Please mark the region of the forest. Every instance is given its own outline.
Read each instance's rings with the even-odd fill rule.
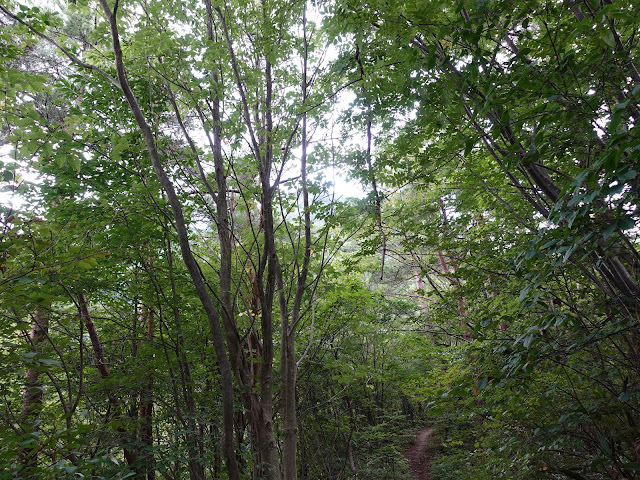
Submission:
[[[636,0],[23,0],[0,0],[0,480],[100,479],[167,480],[309,480],[320,479],[433,480],[640,479],[640,126],[640,3]]]

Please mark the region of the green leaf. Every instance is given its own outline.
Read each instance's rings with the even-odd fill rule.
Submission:
[[[608,127],[608,132],[611,134],[615,133],[617,130],[622,118],[622,115],[620,110],[615,110]]]
[[[57,360],[49,358],[40,358],[39,357],[38,362],[45,365],[53,366],[57,366],[60,367],[61,365],[61,363]]]
[[[617,228],[617,221],[610,224],[609,225],[604,231],[603,233],[603,237],[606,241],[607,240],[609,236],[615,232]]]
[[[573,245],[567,250],[563,257],[563,258],[562,262],[564,263],[570,258],[574,251],[577,247],[577,245]]]
[[[20,444],[17,444],[22,447],[28,447],[38,443],[36,438],[28,438],[18,443]]]
[[[56,165],[60,168],[64,167],[66,165],[67,161],[67,156],[66,154],[62,152],[58,152],[55,157]]]
[[[627,99],[622,102],[621,102],[614,107],[615,110],[623,110],[629,105],[630,101],[630,99]]]
[[[622,392],[618,397],[618,399],[619,401],[624,403],[629,401],[633,396],[634,395],[630,392]]]
[[[635,462],[637,463],[627,463],[615,464],[619,467],[625,470],[638,471],[640,471],[640,463]]]
[[[609,47],[614,48],[616,45],[615,39],[612,32],[609,30],[604,34],[603,39],[604,41]]]
[[[71,158],[70,163],[75,172],[79,174],[81,165],[79,157],[77,155],[73,155]]]
[[[486,376],[482,376],[477,382],[477,387],[479,390],[483,390],[487,387],[488,383],[488,379]]]
[[[465,143],[465,148],[464,153],[465,157],[469,155],[473,148],[475,144],[475,139],[468,139]]]
[[[622,174],[617,176],[618,182],[623,183],[627,181],[636,177],[637,173],[635,170],[630,170]]]
[[[630,229],[635,227],[635,223],[633,219],[625,216],[626,217],[621,217],[617,222],[617,227],[622,231]]]

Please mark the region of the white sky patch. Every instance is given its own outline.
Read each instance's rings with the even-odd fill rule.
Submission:
[[[0,161],[4,164],[0,170],[0,207],[14,211],[23,210],[27,208],[29,204],[28,198],[18,192],[18,188],[24,183],[36,184],[40,184],[40,176],[37,171],[27,168],[20,159],[16,160],[11,154],[14,149],[13,145],[8,144],[0,146]],[[5,180],[5,171],[11,172],[11,180]]]

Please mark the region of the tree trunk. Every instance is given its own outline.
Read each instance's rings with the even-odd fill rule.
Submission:
[[[25,388],[23,392],[22,415],[25,420],[31,419],[38,414],[41,406],[43,395],[42,385],[38,382],[41,372],[39,368],[30,367],[26,370],[25,377]],[[37,354],[37,346],[47,338],[48,330],[48,316],[44,314],[43,310],[38,308],[34,314],[30,332],[28,337],[33,351]]]
[[[187,430],[184,436],[188,455],[187,462],[190,480],[205,480],[205,469],[200,459],[203,452],[202,439],[202,433],[196,426],[196,411],[191,371],[184,346],[184,334],[179,310],[176,303],[178,298],[175,280],[173,258],[171,241],[167,235],[167,243],[166,248],[172,299],[172,310],[176,331],[176,349],[184,402],[186,407],[186,418],[180,418]],[[175,392],[176,410],[180,416],[182,416],[177,392]]]
[[[295,480],[297,476],[297,431],[298,425],[296,408],[297,362],[295,352],[295,344],[298,326],[301,319],[302,302],[307,288],[306,284],[309,270],[311,251],[311,222],[307,174],[307,149],[308,145],[307,130],[307,117],[305,112],[302,117],[301,140],[301,162],[300,169],[301,175],[304,225],[304,248],[302,264],[297,266],[298,275],[295,295],[291,311],[291,322],[288,321],[289,315],[286,303],[281,268],[277,267],[276,273],[279,285],[278,291],[281,319],[281,385],[283,425],[284,440],[282,454],[283,480]],[[303,65],[301,83],[302,104],[306,104],[307,94],[307,74],[308,44],[306,26],[306,8],[303,6],[303,26],[304,44]]]
[[[80,315],[84,322],[91,341],[96,367],[101,377],[105,379],[109,377],[110,373],[104,354],[104,350],[88,307],[88,303],[85,294],[81,292],[78,295],[78,308]],[[137,449],[131,440],[131,434],[121,424],[117,429],[122,435],[123,453],[128,465],[135,469],[138,455]],[[108,392],[109,401],[116,413],[116,415],[120,415],[120,399],[111,392]]]
[[[141,459],[147,480],[156,480],[155,457],[153,453],[153,424],[152,420],[153,410],[153,377],[154,373],[151,369],[147,372],[148,376],[143,386],[140,396],[140,403],[138,417],[140,423],[138,436],[141,446]],[[141,318],[147,327],[146,341],[152,346],[154,335],[154,314],[152,309],[145,306],[142,309]]]
[[[39,380],[41,369],[31,366],[25,371],[25,386],[23,391],[22,408],[22,422],[25,426],[25,431],[31,433],[37,431],[37,420],[42,406],[43,394],[43,387]],[[33,316],[31,327],[28,337],[33,353],[37,353],[39,345],[47,338],[49,318],[42,309],[37,308]],[[31,480],[36,480],[35,471],[38,465],[37,455],[38,453],[37,442],[34,441],[34,448],[29,448],[32,446],[21,447],[21,458],[23,466],[21,473]]]

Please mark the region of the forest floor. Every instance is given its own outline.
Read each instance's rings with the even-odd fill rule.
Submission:
[[[403,453],[410,463],[411,470],[415,476],[416,480],[432,480],[430,473],[431,455],[426,449],[433,431],[432,427],[417,432],[416,436],[410,448]]]

